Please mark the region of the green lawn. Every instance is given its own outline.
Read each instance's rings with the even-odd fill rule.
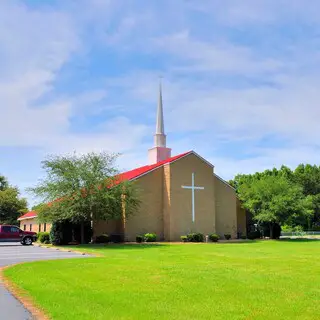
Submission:
[[[28,263],[24,265],[18,265],[6,270],[5,274],[19,286],[29,292],[36,302],[54,319],[83,319],[87,320],[104,319],[150,319],[154,320],[161,319],[195,320],[200,319],[277,319],[320,319],[320,241],[302,241],[273,241],[227,244],[138,245],[125,245],[90,248],[91,252],[98,252],[105,256],[98,258],[78,259]]]

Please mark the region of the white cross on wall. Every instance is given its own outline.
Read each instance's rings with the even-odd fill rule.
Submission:
[[[195,173],[192,173],[192,185],[190,186],[182,186],[183,189],[191,189],[192,193],[192,222],[196,221],[195,220],[195,190],[204,190],[204,187],[199,187],[195,186]]]

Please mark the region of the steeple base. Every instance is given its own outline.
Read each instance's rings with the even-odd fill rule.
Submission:
[[[154,147],[148,150],[148,156],[149,164],[155,164],[159,162],[167,159],[171,157],[171,150],[170,148],[162,147]]]

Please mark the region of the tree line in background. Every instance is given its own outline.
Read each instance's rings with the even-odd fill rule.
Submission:
[[[0,224],[17,224],[17,218],[23,213],[27,211],[27,203],[26,199],[20,197],[20,194],[18,188],[11,186],[8,181],[4,176],[0,175]]]
[[[284,165],[279,169],[267,170],[253,174],[239,174],[232,180],[228,182],[235,188],[244,208],[252,215],[254,221],[261,224],[268,224],[270,231],[270,237],[273,238],[276,225],[281,227],[283,231],[308,230],[320,230],[320,167],[315,165],[305,164],[300,164],[294,171]]]

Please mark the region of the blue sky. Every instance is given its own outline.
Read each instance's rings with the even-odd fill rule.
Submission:
[[[193,149],[215,165],[215,172],[228,180],[238,173],[248,173],[284,164],[293,167],[302,162],[319,164],[320,74],[320,1],[309,0],[307,7],[302,0],[204,0],[200,1],[182,0],[72,0],[66,1],[2,0],[0,7],[0,173],[6,175],[12,184],[17,185],[32,204],[36,201],[24,191],[26,187],[35,185],[42,176],[41,161],[46,155],[104,150],[123,153],[118,162],[120,170],[130,169],[147,163],[147,149],[152,146],[157,100],[158,76],[163,75],[163,92],[168,146],[172,147],[173,155]]]

